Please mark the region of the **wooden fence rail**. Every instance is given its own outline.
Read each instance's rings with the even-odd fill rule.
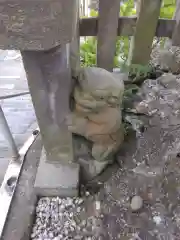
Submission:
[[[149,62],[151,52],[152,44],[154,36],[161,37],[166,37],[170,38],[174,36],[178,39],[179,33],[178,29],[180,29],[179,25],[176,20],[160,19],[159,17],[161,5],[162,0],[140,0],[140,4],[139,9],[137,16],[129,17],[123,17],[119,16],[120,0],[99,0],[99,13],[98,17],[80,19],[79,24],[79,36],[97,36],[97,66],[104,68],[110,71],[114,70],[113,69],[113,60],[115,52],[115,45],[117,36],[130,36],[131,40],[128,63],[131,64],[139,64],[144,65]],[[176,40],[176,45],[178,45],[178,40]]]
[[[135,16],[132,17],[119,17],[118,21],[117,36],[133,36],[135,32],[137,17]],[[97,17],[93,17],[89,18],[86,18],[80,19],[79,26],[80,36],[84,37],[87,36],[97,36],[98,34],[98,22],[99,18]],[[175,26],[176,22],[175,20],[163,19],[159,19],[157,25],[155,36],[160,37],[171,37]]]

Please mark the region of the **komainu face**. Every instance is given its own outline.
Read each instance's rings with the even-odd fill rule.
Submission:
[[[79,77],[79,83],[81,91],[87,95],[85,96],[91,96],[98,102],[102,102],[103,101],[111,105],[112,103],[112,108],[116,106],[121,105],[124,89],[124,84],[118,77],[104,69],[98,68],[92,68],[88,67],[90,68],[85,68],[80,70]]]

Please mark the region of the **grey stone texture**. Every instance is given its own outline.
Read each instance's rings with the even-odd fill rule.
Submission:
[[[44,149],[43,149],[40,160],[39,166],[37,171],[36,178],[34,186],[36,194],[39,196],[50,196],[71,197],[78,196],[79,190],[79,165],[75,163],[64,165],[60,163],[52,163],[46,160],[46,155]]]
[[[30,0],[26,1],[0,1],[0,17],[1,21],[0,34],[0,49],[7,49],[30,50],[46,50],[56,46],[60,44],[63,44],[71,41],[75,33],[76,29],[78,0],[64,0],[42,1],[40,0],[35,2]]]
[[[49,50],[48,52],[26,51],[22,51],[23,61],[27,76],[29,88],[31,93],[33,103],[39,126],[42,136],[44,146],[46,150],[48,161],[65,163],[74,161],[73,160],[72,137],[70,132],[68,131],[68,127],[66,123],[66,119],[70,111],[70,96],[72,89],[72,82],[70,66],[69,61],[69,44]]]

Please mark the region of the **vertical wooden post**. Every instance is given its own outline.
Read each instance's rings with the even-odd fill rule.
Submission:
[[[134,36],[132,38],[129,52],[128,63],[129,65],[134,64],[138,64],[145,65],[149,62],[152,49],[152,45],[153,39],[155,35],[156,30],[160,12],[161,4],[161,0],[141,0],[140,4],[139,13],[137,17],[136,28]]]
[[[66,118],[70,111],[69,104],[70,93],[72,89],[71,74],[69,61],[70,53],[69,44],[64,44],[66,45],[59,46],[50,50],[38,52],[39,51],[23,51],[21,52],[25,69],[26,71],[29,87],[39,126],[48,161],[53,162],[65,163],[72,162],[73,160],[72,141],[72,137],[70,133],[66,124]]]
[[[78,71],[80,67],[80,42],[79,29],[79,25],[80,9],[78,4],[77,16],[78,14],[77,21],[76,34],[73,40],[70,45],[70,58],[72,74],[73,77],[77,77],[78,75]]]
[[[172,45],[175,46],[180,46],[180,0],[177,0],[176,3],[176,9],[173,19],[177,20],[176,21],[176,22],[172,36]]]
[[[97,41],[98,39],[97,48],[97,66],[105,69],[111,71],[113,70],[113,66],[115,50],[116,40],[117,37],[118,21],[120,9],[120,0],[99,0],[99,15],[98,26],[98,30]]]

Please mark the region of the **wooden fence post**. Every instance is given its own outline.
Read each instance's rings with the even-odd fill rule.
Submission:
[[[80,10],[80,8],[78,4],[78,7],[77,16],[78,14],[77,21],[76,34],[73,40],[70,44],[70,53],[71,69],[71,73],[73,77],[77,77],[78,75],[78,71],[80,67],[80,43],[79,26]]]
[[[130,50],[129,51],[128,63],[129,65],[134,64],[138,64],[145,65],[149,63],[152,46],[153,39],[155,35],[156,30],[161,6],[161,0],[141,0],[140,5],[139,13],[137,18],[136,27],[135,33],[131,40]]]
[[[97,66],[105,69],[111,71],[113,70],[113,64],[115,51],[115,47],[117,36],[118,24],[118,20],[120,9],[120,0],[100,0],[99,3],[99,12],[98,29],[97,40],[98,38],[97,49]]]
[[[180,0],[177,0],[176,3],[176,10],[174,16],[174,20],[175,18],[176,22],[172,36],[172,45],[175,46],[180,46]]]

